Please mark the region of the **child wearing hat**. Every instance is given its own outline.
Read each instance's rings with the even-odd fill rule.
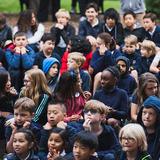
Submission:
[[[48,85],[52,92],[53,93],[58,82],[59,78],[60,63],[57,59],[53,57],[48,57],[50,58],[46,58],[43,62],[43,68],[42,68],[44,73],[45,73],[46,78],[48,83]]]

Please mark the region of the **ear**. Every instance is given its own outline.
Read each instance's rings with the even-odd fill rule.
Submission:
[[[32,114],[31,112],[31,117],[33,118],[35,114],[34,111]]]
[[[34,144],[34,142],[32,142],[30,143],[28,148],[31,149],[33,148]]]
[[[90,155],[93,155],[94,154],[96,150],[94,149],[90,149]]]
[[[67,114],[65,113],[63,113],[65,119],[67,116]]]
[[[81,62],[79,62],[77,64],[79,68],[81,66]]]

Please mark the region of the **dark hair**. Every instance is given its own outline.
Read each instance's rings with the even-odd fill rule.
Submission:
[[[92,48],[91,44],[90,44],[89,40],[88,40],[85,38],[78,36],[73,36],[73,38],[72,36],[70,40],[71,42],[71,48],[70,52],[79,52],[85,55],[86,55],[91,52]]]
[[[17,31],[14,36],[13,38],[14,40],[18,37],[25,36],[27,39],[26,34],[26,33],[21,31]]]
[[[54,42],[55,42],[55,38],[53,34],[49,33],[44,33],[44,34],[41,39],[42,42],[44,43],[49,40],[53,41]]]
[[[35,33],[37,30],[37,22],[35,25],[31,26],[32,16],[32,14],[35,14],[34,11],[29,9],[30,10],[26,10],[20,13],[20,14],[17,24],[19,31],[26,32],[30,31],[29,30],[33,33]]]
[[[106,23],[106,19],[114,19],[116,24],[119,22],[119,13],[117,12],[118,11],[113,8],[111,8],[107,9],[104,13],[104,20]]]
[[[94,3],[88,3],[85,9],[85,11],[91,8],[94,8],[97,13],[99,10],[99,9],[96,3],[92,2]]]
[[[147,18],[151,19],[152,22],[156,22],[157,18],[157,15],[153,13],[149,12],[150,13],[146,13],[143,18],[143,19]]]
[[[6,24],[6,18],[4,14],[0,13],[0,24],[2,25]]]
[[[4,69],[6,68],[0,67],[0,97],[6,96],[4,95],[6,94],[5,87],[8,80],[9,72]]]
[[[30,149],[31,150],[37,151],[38,148],[37,147],[35,136],[31,130],[26,128],[21,128],[17,130],[14,134],[19,133],[24,133],[25,137],[25,138],[28,142],[30,145],[32,143],[33,144]]]
[[[86,147],[87,147],[91,149],[96,149],[98,146],[98,140],[97,136],[93,133],[89,131],[81,131],[78,133],[77,134],[75,138],[74,143],[77,142],[85,146]]]
[[[120,74],[119,70],[117,66],[109,66],[111,67],[107,67],[104,71],[109,71],[112,75],[118,79],[119,79],[120,75]]]
[[[133,11],[129,10],[125,12],[123,16],[123,19],[126,17],[124,16],[131,15],[134,17],[135,20],[136,16],[136,15]]]
[[[21,97],[23,98],[19,98],[18,101],[17,99],[14,105],[14,109],[20,109],[22,111],[26,111],[32,114],[33,113],[34,113],[36,107],[34,101],[31,99],[27,97]]]

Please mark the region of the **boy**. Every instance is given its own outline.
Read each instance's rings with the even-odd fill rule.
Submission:
[[[42,44],[41,49],[42,47],[42,50],[36,54],[36,56],[34,64],[34,68],[37,68],[42,69],[43,64],[43,60],[46,58],[52,57],[56,58],[61,64],[61,59],[59,55],[58,54],[54,52],[55,43],[55,39],[53,35],[50,33],[45,33],[42,38],[41,40]]]
[[[35,53],[28,45],[27,37],[26,36],[24,32],[16,32],[16,33],[14,36],[13,45],[14,43],[14,48],[12,49],[6,49],[6,53],[5,55],[8,67],[8,70],[10,74],[11,78],[11,82],[13,86],[14,86],[17,91],[20,91],[21,86],[22,88],[23,82],[24,72],[27,70],[31,69],[33,65],[35,58]]]
[[[146,31],[146,38],[152,41],[156,44],[156,46],[160,47],[160,26],[156,25],[156,21],[157,17],[154,13],[147,13],[143,18],[144,27]]]
[[[115,159],[116,155],[117,155],[120,148],[120,146],[114,131],[110,126],[103,124],[103,123],[106,119],[107,110],[108,110],[107,106],[103,103],[97,100],[90,100],[88,101],[87,101],[85,106],[84,109],[84,121],[79,121],[78,123],[74,122],[73,122],[69,124],[77,129],[77,131],[83,130],[87,130],[90,131],[98,136],[98,142],[99,144],[97,149],[96,150],[98,157],[99,158],[105,160],[111,160]]]
[[[110,107],[111,107],[107,122],[108,124],[113,126],[114,127],[119,127],[117,126],[121,125],[121,121],[126,119],[127,118],[128,106],[128,97],[126,91],[123,90],[118,88],[116,85],[117,82],[119,78],[119,72],[117,68],[113,66],[114,67],[109,67],[104,70],[103,71],[101,75],[101,89],[96,91],[93,97],[93,99],[95,99],[102,102],[106,105]]]
[[[6,131],[5,135],[7,143],[6,149],[8,153],[13,152],[13,139],[14,133],[18,130],[16,129],[23,128],[27,128],[31,129],[34,134],[35,134],[37,142],[39,141],[40,137],[40,125],[39,127],[36,123],[32,122],[32,119],[34,115],[35,106],[36,107],[34,102],[30,98],[24,97],[22,98],[20,98],[15,102],[14,107],[14,122],[11,122],[10,126],[8,126],[6,127]]]
[[[159,160],[160,156],[160,149],[159,151],[160,145],[160,127],[159,129],[160,123],[160,118],[159,120],[160,114],[160,98],[159,98],[155,96],[149,96],[144,102],[141,109],[140,109],[137,120],[144,128],[146,132],[147,138],[148,148],[148,152],[152,157],[155,160]]]
[[[120,73],[120,79],[119,79],[117,84],[118,88],[123,89],[127,92],[128,96],[131,97],[133,93],[137,86],[135,79],[130,75],[129,70],[130,64],[129,59],[123,56],[121,56],[116,59],[116,63],[119,69]]]
[[[133,36],[134,34],[137,38],[139,43],[140,42],[143,41],[145,37],[145,29],[142,27],[137,26],[136,23],[136,14],[134,12],[130,11],[126,11],[123,16],[125,26],[124,31],[124,37],[125,37],[132,34]]]

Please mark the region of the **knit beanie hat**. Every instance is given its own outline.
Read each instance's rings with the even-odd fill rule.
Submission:
[[[49,69],[51,68],[54,63],[58,63],[58,68],[60,66],[60,62],[55,58],[52,57],[44,59],[43,64],[43,65],[42,69],[45,74],[48,73]]]

